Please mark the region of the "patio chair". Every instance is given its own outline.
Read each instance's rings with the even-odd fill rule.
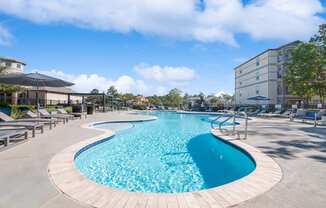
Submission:
[[[256,115],[259,117],[264,117],[268,112],[268,110],[267,109],[263,109]]]
[[[256,109],[255,111],[251,112],[247,112],[247,115],[250,116],[256,116],[261,113],[261,109]]]
[[[47,125],[49,125],[49,128],[52,129],[53,124],[55,128],[57,121],[56,119],[48,119],[34,118],[28,118],[18,119],[14,119],[6,114],[2,112],[0,112],[0,119],[8,123],[9,122],[15,123],[20,122],[28,122],[39,123]]]
[[[292,113],[292,109],[289,109],[280,114],[280,117],[287,118],[289,118]]]
[[[36,122],[30,122],[24,121],[18,122],[19,121],[15,122],[0,122],[0,127],[25,127],[27,129],[32,131],[32,137],[35,137],[35,133],[38,129],[42,132],[40,133],[44,133],[44,125]]]
[[[56,111],[51,112],[51,115],[55,115],[67,117],[69,119],[67,120],[71,120],[75,119],[75,116],[67,113],[68,114],[64,114],[60,113],[58,110]]]
[[[63,115],[61,114],[62,115],[58,114],[51,114],[45,109],[39,109],[39,113],[42,119],[43,118],[55,118],[62,121],[64,124],[69,121],[70,116]]]
[[[0,140],[3,140],[4,142],[4,146],[8,146],[11,140],[16,139],[22,136],[24,136],[24,139],[27,139],[28,137],[28,131],[26,129],[22,128],[17,128],[19,129],[0,129]]]
[[[281,117],[282,113],[281,115],[282,111],[283,110],[277,110],[274,112],[272,112],[264,114],[265,117]]]
[[[294,114],[293,118],[303,119],[302,120],[304,121],[306,115],[306,111],[302,109],[298,109],[296,113]]]
[[[326,125],[326,114],[322,114],[324,115],[321,115],[321,118],[319,122],[320,125]],[[324,111],[324,113],[325,113],[325,112]]]
[[[65,109],[61,108],[62,109],[57,109],[59,113],[60,114],[67,115],[71,115],[75,117],[79,117],[81,120],[82,118],[83,117],[87,118],[87,114],[85,112],[77,113],[68,113]]]
[[[304,118],[308,120],[316,120],[314,119],[318,120],[321,120],[321,117],[325,115],[326,113],[322,110],[321,110],[318,112],[310,111],[306,112],[306,114]]]

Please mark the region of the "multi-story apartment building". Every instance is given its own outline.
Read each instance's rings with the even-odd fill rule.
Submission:
[[[294,104],[302,99],[298,97],[289,95],[287,85],[284,76],[286,73],[286,68],[283,64],[291,58],[291,50],[298,45],[301,41],[295,41],[277,48],[268,49],[238,66],[234,68],[235,76],[235,103],[237,106],[242,105],[254,105],[258,104],[273,105],[279,104],[284,106]],[[249,97],[262,96],[267,98],[270,100],[262,101],[248,100]]]

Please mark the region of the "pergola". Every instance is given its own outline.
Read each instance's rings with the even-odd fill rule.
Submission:
[[[113,97],[105,94],[106,93],[77,93],[73,92],[75,93],[68,93],[68,102],[67,102],[70,107],[71,103],[71,96],[81,96],[82,98],[82,104],[85,104],[85,97],[92,96],[98,96],[102,97],[103,112],[105,112],[106,98],[107,97],[109,97],[111,101],[112,104],[113,102]]]

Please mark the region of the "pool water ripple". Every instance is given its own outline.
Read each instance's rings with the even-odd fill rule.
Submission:
[[[144,192],[167,193],[188,192],[202,190],[222,185],[231,182],[247,175],[255,169],[255,164],[251,157],[239,149],[216,138],[210,134],[210,122],[207,123],[209,116],[203,115],[191,115],[172,113],[157,113],[150,114],[158,117],[156,121],[138,122],[132,123],[134,128],[127,129],[122,127],[123,131],[118,130],[113,138],[86,149],[75,158],[75,163],[77,167],[83,175],[96,182],[107,186],[126,190],[134,192]],[[110,129],[110,125],[104,123],[96,126],[100,128]],[[120,129],[119,125],[112,125]]]

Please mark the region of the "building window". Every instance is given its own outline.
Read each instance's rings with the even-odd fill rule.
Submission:
[[[17,66],[17,68],[21,69],[21,64],[18,63]]]
[[[256,94],[258,95],[259,94],[259,90],[256,90]]]
[[[260,64],[260,62],[259,58],[256,58],[256,66],[259,66]]]
[[[239,97],[242,97],[242,95],[243,94],[239,93]]]
[[[278,79],[282,78],[282,68],[279,64],[277,72],[277,78],[280,78]]]
[[[286,85],[285,90],[285,94],[288,95],[289,93],[288,87]]]
[[[277,78],[280,79],[282,78],[281,72],[278,71],[277,74]]]
[[[242,82],[240,80],[239,84],[242,85]]]
[[[277,90],[277,94],[280,95],[282,94],[282,90],[281,86],[278,86]]]
[[[282,58],[281,60],[281,56],[277,56],[277,62],[281,62]]]
[[[5,65],[6,67],[10,67],[11,65],[11,63],[10,62],[6,62]]]
[[[240,69],[239,74],[242,74],[242,70],[241,71]]]
[[[284,60],[288,60],[289,59],[289,55],[287,54],[285,54],[284,59]]]
[[[256,80],[259,80],[260,78],[258,74],[256,77]]]

